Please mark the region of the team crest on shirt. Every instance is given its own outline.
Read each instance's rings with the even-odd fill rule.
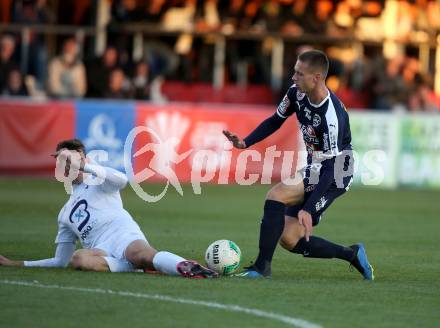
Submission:
[[[303,93],[298,90],[297,89],[296,97],[298,101],[302,100],[305,96],[305,93]]]
[[[313,127],[315,127],[315,128],[319,126],[321,123],[321,119],[319,115],[318,114],[314,114],[313,119]]]
[[[284,114],[286,113],[287,109],[290,105],[290,101],[287,95],[285,95],[282,101],[278,107],[278,112],[283,115]]]

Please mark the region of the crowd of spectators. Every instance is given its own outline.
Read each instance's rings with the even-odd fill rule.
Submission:
[[[96,98],[136,99],[165,101],[159,87],[165,79],[178,80],[188,83],[201,82],[211,83],[213,79],[214,55],[217,32],[227,36],[225,82],[242,85],[257,84],[270,85],[273,38],[275,34],[285,38],[283,92],[289,83],[296,54],[309,46],[319,48],[327,52],[332,60],[328,83],[351,107],[381,109],[407,108],[412,111],[437,111],[440,104],[433,91],[433,74],[429,74],[419,61],[417,52],[404,52],[386,60],[379,42],[370,47],[366,46],[362,56],[353,55],[353,46],[345,44],[338,46],[331,42],[332,38],[351,40],[355,38],[359,43],[390,38],[403,44],[419,38],[435,39],[440,29],[440,4],[436,1],[399,1],[398,6],[393,6],[390,1],[326,0],[312,1],[302,0],[109,0],[109,12],[107,46],[102,55],[96,57],[92,47],[79,42],[72,36],[57,39],[57,51],[50,54],[47,38],[42,34],[31,32],[28,41],[28,59],[22,60],[21,34],[3,33],[0,39],[0,92],[2,96],[44,96],[58,99],[91,97]],[[1,21],[28,25],[43,24],[94,25],[96,18],[96,2],[91,0],[17,0],[3,2],[0,11]],[[158,33],[144,36],[142,54],[135,61],[133,38],[123,31],[124,26],[137,25],[157,26]],[[384,21],[385,15],[395,20],[395,28],[390,32]],[[247,32],[242,38],[232,37],[236,32]],[[428,69],[434,70],[434,64],[429,62]]]

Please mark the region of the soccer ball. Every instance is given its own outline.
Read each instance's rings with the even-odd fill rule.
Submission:
[[[210,245],[207,249],[205,255],[205,260],[207,265],[210,269],[215,271],[221,275],[229,275],[234,272],[239,268],[241,260],[241,252],[239,247],[233,242],[229,240],[217,240]]]

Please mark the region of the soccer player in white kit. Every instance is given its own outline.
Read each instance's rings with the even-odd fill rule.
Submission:
[[[67,178],[73,172],[75,173],[70,197],[59,213],[58,220],[58,232],[55,240],[56,246],[55,257],[36,261],[14,261],[0,255],[0,265],[9,266],[48,267],[66,267],[69,263],[74,269],[93,271],[130,272],[138,269],[155,270],[168,275],[180,275],[191,278],[209,278],[218,277],[217,273],[200,265],[196,262],[187,260],[175,254],[164,251],[158,251],[149,244],[145,236],[131,216],[123,207],[120,192],[126,185],[128,180],[124,174],[114,169],[91,163],[85,156],[85,148],[81,141],[76,139],[62,141],[58,144],[54,156],[57,160],[57,170],[63,163],[65,169],[64,174]],[[76,240],[79,240],[83,248],[75,251]]]

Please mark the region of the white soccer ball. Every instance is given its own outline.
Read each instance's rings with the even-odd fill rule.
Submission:
[[[210,269],[215,271],[221,275],[229,275],[234,272],[239,268],[241,261],[241,252],[239,247],[233,242],[229,240],[217,240],[210,245],[207,249],[205,255],[205,260],[207,265]]]

